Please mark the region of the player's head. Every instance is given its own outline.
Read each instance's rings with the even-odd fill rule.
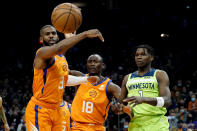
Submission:
[[[153,62],[154,56],[154,50],[151,46],[147,45],[140,45],[136,47],[135,57],[135,61],[138,68],[143,68],[148,66],[151,65],[152,60]]]
[[[40,30],[40,42],[43,43],[44,46],[50,46],[57,43],[59,41],[59,37],[58,37],[56,29],[52,26],[50,25],[47,25],[43,26]]]
[[[100,75],[102,71],[104,68],[103,58],[99,55],[97,54],[93,54],[89,56],[87,60],[87,68],[89,75]]]

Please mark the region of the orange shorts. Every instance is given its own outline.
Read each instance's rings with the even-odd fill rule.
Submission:
[[[52,109],[37,105],[32,99],[31,99],[26,108],[25,116],[26,122],[27,131],[62,131],[64,128],[62,124],[63,119],[63,115],[62,110],[59,109],[61,108],[53,109]]]
[[[106,128],[102,125],[91,124],[85,123],[86,124],[82,123],[74,122],[72,124],[72,131],[106,131]]]

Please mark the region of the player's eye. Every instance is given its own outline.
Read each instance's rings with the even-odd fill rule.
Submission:
[[[58,34],[56,32],[52,32],[53,36],[54,35]]]
[[[46,32],[45,35],[47,35],[47,36],[51,34],[48,32]]]

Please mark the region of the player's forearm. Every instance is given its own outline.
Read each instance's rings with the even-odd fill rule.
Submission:
[[[121,103],[124,103],[122,104],[127,105],[127,101],[126,103],[122,101],[126,98],[122,93],[117,100]]]
[[[57,44],[55,46],[56,50],[56,54],[63,54],[64,53],[69,49],[75,45],[80,41],[86,38],[87,36],[86,37],[86,32],[83,32],[75,36],[71,37],[67,39],[65,39],[61,41]]]
[[[154,106],[157,106],[158,101],[156,97],[142,97],[142,103],[146,103]],[[165,96],[163,97],[162,97],[164,101],[164,103],[163,107],[167,107],[171,104],[171,100],[167,97]]]
[[[83,77],[79,76],[78,77],[76,76],[68,75],[68,78],[66,86],[74,86],[79,85],[79,84],[88,82],[88,78],[87,77]]]
[[[5,114],[3,107],[3,105],[0,109],[0,116],[4,124],[7,124],[7,120]]]
[[[153,97],[142,97],[142,103],[150,104],[151,105],[156,106],[157,104],[157,99]]]

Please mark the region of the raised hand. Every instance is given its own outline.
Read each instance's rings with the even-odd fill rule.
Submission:
[[[104,39],[102,35],[98,29],[91,29],[93,30],[89,30],[85,32],[88,38],[93,38],[98,37],[103,43],[104,41]]]
[[[64,34],[65,38],[69,38],[75,36],[76,35],[76,31],[72,33],[66,33]]]

